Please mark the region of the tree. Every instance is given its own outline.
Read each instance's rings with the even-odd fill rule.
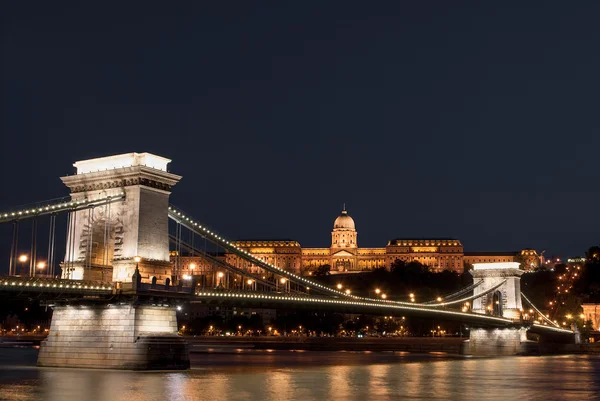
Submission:
[[[589,264],[599,264],[600,262],[600,247],[598,246],[591,246],[586,253],[586,257],[588,265]]]
[[[473,265],[465,261],[463,264],[463,273],[467,273],[473,269]]]
[[[406,263],[404,261],[397,259],[391,264],[391,266],[390,271],[393,273],[398,273],[402,272],[405,268],[406,267]]]
[[[522,269],[526,269],[526,259],[524,255],[523,256],[520,252],[514,255],[514,262],[518,262],[519,264],[519,268]]]
[[[329,264],[325,264],[320,266],[314,271],[314,276],[319,277],[326,276],[330,275],[331,266]]]

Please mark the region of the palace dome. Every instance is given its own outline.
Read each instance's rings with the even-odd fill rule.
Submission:
[[[339,229],[355,230],[355,224],[353,218],[348,215],[346,210],[344,209],[339,217],[337,217],[334,223],[334,230]]]

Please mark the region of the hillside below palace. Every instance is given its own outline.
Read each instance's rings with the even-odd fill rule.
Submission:
[[[384,248],[362,248],[358,246],[357,233],[354,220],[344,208],[334,222],[331,234],[331,246],[323,248],[304,248],[295,240],[235,240],[234,244],[266,262],[300,275],[310,275],[321,266],[329,265],[331,274],[367,272],[377,268],[391,269],[392,264],[397,260],[407,263],[414,261],[430,267],[434,272],[447,270],[462,273],[466,265],[476,263],[521,261],[524,268],[528,270],[539,266],[542,261],[535,250],[527,249],[511,252],[465,252],[462,244],[458,239],[448,238],[431,238],[427,239],[399,238],[390,240]],[[173,253],[172,260],[177,263],[177,271],[192,275],[211,268],[201,258],[190,256],[177,256]],[[234,266],[254,269],[234,254],[226,253],[217,257]]]

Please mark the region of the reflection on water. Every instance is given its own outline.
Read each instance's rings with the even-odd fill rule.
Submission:
[[[12,354],[6,357],[6,350],[0,349],[0,400],[90,401],[195,400],[362,400],[417,399],[504,400],[508,399],[541,400],[557,399],[566,400],[597,399],[600,392],[600,357],[588,356],[513,357],[492,359],[464,358],[448,358],[444,356],[419,356],[402,353],[322,353],[316,352],[294,353],[278,351],[269,353],[247,352],[240,354],[193,354],[193,369],[185,372],[140,372],[37,368],[31,365],[32,358],[23,350],[11,350]]]

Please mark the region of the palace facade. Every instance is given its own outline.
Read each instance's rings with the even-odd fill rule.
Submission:
[[[390,240],[384,248],[362,248],[358,246],[358,235],[353,218],[344,209],[334,222],[331,234],[331,246],[322,248],[304,248],[295,240],[236,240],[235,245],[251,253],[264,261],[299,274],[310,274],[321,266],[329,264],[331,274],[364,272],[383,267],[389,270],[396,260],[407,262],[416,261],[436,271],[448,270],[462,273],[466,265],[477,263],[522,261],[526,268],[539,267],[540,259],[535,250],[527,249],[516,252],[465,252],[462,243],[456,238],[431,238],[427,239],[399,238]],[[226,261],[235,266],[241,266],[247,264],[234,254],[226,254]]]
[[[321,248],[302,248],[299,242],[290,239],[276,240],[242,240],[234,241],[235,245],[252,254],[263,261],[300,275],[310,275],[321,266],[329,265],[331,274],[367,272],[377,268],[391,269],[392,264],[397,260],[407,263],[415,261],[427,266],[438,272],[446,270],[462,273],[467,266],[477,263],[510,262],[521,262],[524,269],[529,270],[540,266],[541,258],[533,248],[510,252],[465,252],[462,244],[458,239],[450,238],[398,238],[390,240],[384,248],[362,248],[358,246],[358,235],[353,218],[344,209],[334,222],[331,234],[331,246]],[[215,268],[211,262],[199,256],[178,256],[172,252],[172,261],[176,263],[178,273],[191,275],[210,274]],[[232,253],[213,255],[214,260],[225,262],[235,267],[258,274],[260,269]]]

